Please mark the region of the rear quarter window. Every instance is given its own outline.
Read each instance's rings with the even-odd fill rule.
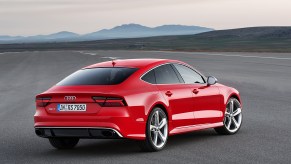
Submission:
[[[148,72],[144,75],[143,75],[141,79],[146,82],[153,84],[157,84],[156,83],[155,73],[154,70],[152,70]]]

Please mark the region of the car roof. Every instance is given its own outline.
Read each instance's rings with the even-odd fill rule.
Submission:
[[[114,67],[125,67],[142,68],[151,65],[167,63],[174,62],[178,62],[183,63],[181,62],[176,60],[164,59],[151,59],[147,58],[149,59],[120,59],[114,60]],[[85,67],[85,69],[91,68],[102,67],[113,67],[113,62],[111,61],[108,61],[104,62],[98,63]]]

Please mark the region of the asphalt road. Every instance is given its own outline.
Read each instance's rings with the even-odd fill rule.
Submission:
[[[291,163],[291,62],[291,54],[235,53],[183,53],[127,51],[56,51],[54,52],[32,52],[10,53],[0,53],[0,163],[131,163],[175,163]],[[170,137],[167,145],[163,151],[152,153],[141,152],[133,140],[82,140],[74,150],[56,150],[51,147],[48,141],[35,135],[33,125],[33,115],[35,111],[34,96],[50,87],[67,75],[87,65],[102,61],[104,56],[114,56],[124,58],[166,58],[177,59],[187,62],[206,74],[216,76],[221,83],[237,88],[241,92],[243,103],[243,126],[236,135],[228,136],[217,135],[212,129],[180,135]]]

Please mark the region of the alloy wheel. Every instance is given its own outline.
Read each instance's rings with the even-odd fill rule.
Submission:
[[[242,113],[241,106],[238,100],[234,99],[230,99],[230,100],[227,105],[225,112],[224,125],[225,127],[229,132],[234,133],[240,128],[242,121]]]
[[[150,138],[152,142],[153,145],[158,148],[162,148],[165,144],[167,140],[168,134],[168,125],[167,118],[165,114],[158,110],[156,110],[154,114],[152,116],[150,122]]]

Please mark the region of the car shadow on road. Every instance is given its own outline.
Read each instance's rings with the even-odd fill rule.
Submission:
[[[92,156],[96,157],[100,156],[104,157],[105,156],[109,157],[112,156],[121,156],[140,153],[145,153],[147,152],[142,152],[139,148],[135,140],[122,139],[110,140],[112,139],[104,140],[95,140],[81,140],[79,144],[75,149],[67,150],[57,150],[52,148],[46,151],[41,152],[37,155],[49,156],[54,157],[77,157],[87,157]],[[218,136],[213,130],[204,130],[200,131],[170,136],[167,144],[165,148],[162,152],[165,151],[174,149],[186,145],[192,144],[196,142],[202,142]]]

